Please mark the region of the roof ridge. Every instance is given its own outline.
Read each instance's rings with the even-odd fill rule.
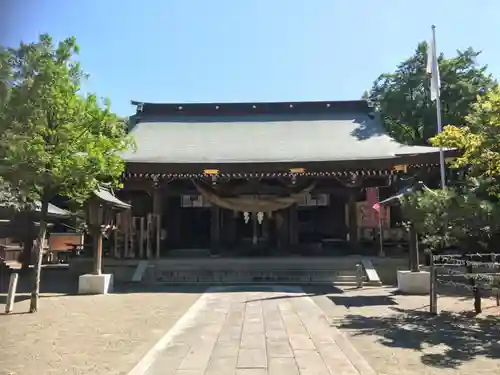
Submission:
[[[141,114],[202,115],[215,115],[219,116],[240,114],[241,115],[251,116],[255,114],[265,114],[320,113],[343,112],[358,112],[369,113],[375,111],[368,101],[361,99],[359,100],[329,101],[301,101],[267,102],[201,103],[157,103],[132,101],[132,104],[136,106],[136,114]]]

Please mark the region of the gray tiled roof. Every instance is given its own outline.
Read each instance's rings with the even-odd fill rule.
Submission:
[[[379,120],[367,113],[343,113],[333,112],[316,114],[267,114],[247,116],[164,116],[142,115],[140,121],[132,130],[137,146],[137,152],[127,152],[123,156],[126,161],[132,163],[232,163],[341,161],[391,158],[395,156],[438,152],[437,148],[401,145],[385,134]]]
[[[94,195],[101,200],[109,204],[113,207],[116,208],[125,209],[129,209],[131,206],[127,203],[121,201],[108,190],[102,187],[94,191]]]

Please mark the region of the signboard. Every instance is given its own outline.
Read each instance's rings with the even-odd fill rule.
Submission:
[[[327,194],[317,194],[313,195],[309,194],[304,194],[302,198],[299,202],[297,202],[298,206],[306,206],[311,207],[328,206],[329,204],[329,200],[330,196]]]
[[[357,224],[358,228],[378,228],[379,224],[377,211],[373,207],[373,203],[366,201],[362,202],[356,202]],[[383,228],[390,228],[390,207],[380,206],[379,212]]]
[[[186,208],[192,208],[209,207],[211,206],[210,202],[204,199],[205,198],[201,195],[182,195],[181,198],[181,207]]]

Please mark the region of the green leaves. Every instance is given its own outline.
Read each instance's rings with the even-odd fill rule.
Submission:
[[[483,95],[477,97],[477,101],[471,107],[470,114],[466,116],[466,126],[459,127],[452,125],[444,127],[444,131],[431,139],[433,145],[444,147],[457,148],[461,153],[450,165],[454,168],[466,168],[469,177],[478,178],[483,185],[487,185],[487,191],[496,197],[500,197],[500,188],[498,183],[500,176],[500,88],[497,86],[492,88]]]
[[[426,64],[427,42],[419,44],[413,56],[399,64],[394,73],[380,75],[374,83],[368,97],[382,114],[387,132],[397,140],[406,144],[427,145],[429,138],[435,135],[437,130],[435,105],[430,99],[430,78],[426,72]],[[477,65],[475,60],[479,53],[470,48],[464,51],[457,51],[456,56],[452,58],[438,57],[441,80],[441,96],[443,125],[450,124],[463,125],[468,114],[470,105],[475,102],[477,96],[483,89],[487,90],[495,85],[495,80],[486,73],[486,67]]]
[[[500,228],[500,207],[496,203],[482,197],[481,192],[482,187],[480,181],[470,181],[471,184],[458,189],[450,189],[418,192],[406,198],[403,203],[403,212],[406,219],[414,223],[419,233],[423,236],[422,241],[432,249],[438,249],[450,246],[463,246],[469,245],[486,247],[491,238]]]
[[[79,96],[80,83],[85,76],[74,56],[79,52],[75,38],[71,37],[55,45],[49,35],[41,35],[37,43],[22,44],[16,49],[0,49],[0,69],[1,87],[7,87],[8,95],[4,95],[5,100],[0,113],[0,151],[5,168],[2,174],[15,188],[37,199],[44,195],[62,194],[79,201],[85,200],[102,180],[116,184],[125,166],[118,153],[128,148],[133,143],[128,136],[125,123],[111,112],[108,100],[98,100],[95,95]]]

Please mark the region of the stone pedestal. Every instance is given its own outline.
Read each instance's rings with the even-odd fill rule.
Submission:
[[[111,292],[113,288],[113,274],[102,274],[98,275],[90,274],[86,274],[79,276],[78,294],[106,294]]]
[[[430,272],[424,271],[416,272],[406,271],[398,271],[397,273],[398,291],[405,294],[411,294],[422,295],[429,294],[430,290],[430,285],[431,281]]]

